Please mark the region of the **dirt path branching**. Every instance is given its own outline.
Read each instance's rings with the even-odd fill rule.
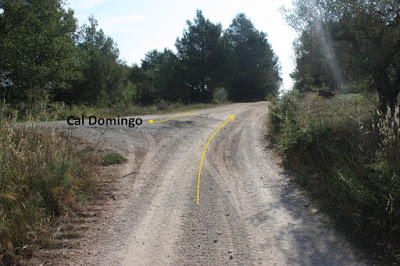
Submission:
[[[266,141],[266,123],[268,107],[266,102],[259,102],[224,106],[196,112],[199,116],[183,116],[163,123],[151,124],[146,122],[141,126],[133,129],[125,127],[110,127],[103,135],[103,145],[124,155],[129,160],[122,167],[109,170],[110,181],[116,180],[114,188],[107,194],[108,200],[93,208],[89,215],[95,216],[92,223],[84,225],[89,228],[76,253],[68,253],[66,247],[61,248],[68,254],[62,260],[69,263],[100,265],[183,265],[194,264],[221,265],[225,264],[310,265],[353,265],[366,264],[363,256],[347,242],[345,238],[334,230],[329,220],[318,212],[281,167],[279,160]],[[235,116],[234,120],[221,129],[211,142],[205,155],[200,187],[200,204],[196,206],[197,179],[201,158],[204,148],[211,136],[230,116]],[[79,136],[89,136],[94,139],[101,134],[101,127],[78,127],[75,132]],[[142,117],[144,122],[152,119],[163,120],[175,114]]]

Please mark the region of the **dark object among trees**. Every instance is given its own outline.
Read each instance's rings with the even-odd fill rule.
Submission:
[[[319,96],[326,98],[330,98],[334,96],[334,93],[329,91],[320,90],[318,93],[318,97]]]
[[[299,92],[302,93],[306,93],[315,92],[311,89],[307,88],[308,89],[299,89]]]

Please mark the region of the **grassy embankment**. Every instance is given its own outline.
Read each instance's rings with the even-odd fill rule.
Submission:
[[[26,121],[26,117],[34,117],[40,121],[65,120],[70,116],[79,117],[83,115],[87,117],[90,115],[103,118],[121,116],[132,116],[156,114],[161,114],[171,112],[184,112],[192,110],[196,110],[209,108],[217,106],[221,104],[227,104],[218,102],[207,104],[203,103],[195,104],[185,104],[178,102],[172,103],[161,100],[152,105],[148,106],[136,105],[131,105],[123,108],[113,107],[102,107],[79,105],[68,106],[62,103],[55,103],[39,102],[30,108],[18,106],[18,110],[12,110],[13,116],[17,117],[17,121]]]
[[[338,95],[330,99],[325,99],[313,94],[299,94],[292,92],[271,104],[270,108],[269,127],[271,133],[277,142],[277,146],[284,158],[286,166],[295,172],[297,180],[309,193],[321,209],[328,213],[340,227],[346,231],[349,236],[366,244],[376,252],[377,260],[381,262],[400,262],[400,133],[399,129],[400,121],[399,114],[400,108],[396,108],[396,119],[379,114],[374,106],[376,101],[372,99],[368,99],[360,94]]]
[[[96,193],[96,184],[98,183],[99,165],[108,165],[122,162],[127,160],[118,154],[105,154],[99,153],[94,149],[78,149],[74,144],[75,140],[71,133],[58,132],[53,128],[41,128],[31,123],[15,126],[15,120],[9,119],[10,113],[3,103],[0,107],[0,265],[5,265],[17,263],[19,259],[29,257],[37,243],[47,244],[53,231],[52,222],[71,212],[80,210],[87,202],[87,197]]]

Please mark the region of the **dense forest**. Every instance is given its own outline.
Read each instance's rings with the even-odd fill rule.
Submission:
[[[292,75],[297,89],[323,88],[335,91],[371,91],[379,93],[380,107],[384,112],[389,105],[393,111],[400,91],[400,2],[396,0],[369,1],[365,0],[293,0],[294,9],[285,11],[289,24],[301,34],[295,44],[296,63],[297,67]]]
[[[212,23],[199,9],[193,21],[188,21],[182,37],[176,39],[176,53],[168,48],[162,51],[152,50],[146,54],[140,65],[127,66],[120,58],[117,44],[98,27],[98,23],[94,17],[90,17],[88,23],[78,28],[73,9],[66,10],[64,0],[15,0],[11,1],[0,1],[0,59],[0,98],[20,111],[26,110],[38,103],[63,102],[68,105],[81,104],[105,107],[122,107],[134,104],[150,105],[159,100],[172,101],[179,101],[184,103],[209,102],[213,100],[249,101],[264,100],[268,93],[277,93],[281,82],[279,62],[268,41],[266,34],[257,30],[245,14],[238,14],[227,29],[223,30],[221,25]]]

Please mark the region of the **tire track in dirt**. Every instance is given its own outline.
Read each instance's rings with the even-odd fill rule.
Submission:
[[[134,129],[116,128],[105,134],[105,141],[114,147],[124,150],[130,160],[126,171],[132,173],[127,182],[127,195],[124,207],[109,224],[102,241],[91,261],[91,265],[193,265],[259,264],[268,265],[364,265],[364,259],[343,237],[334,230],[324,215],[311,215],[308,201],[280,166],[275,154],[267,148],[266,136],[267,102],[234,104],[195,112],[200,115],[195,117],[184,116],[156,125],[148,123]],[[200,185],[200,205],[196,205],[197,179],[202,153],[211,135],[233,114],[236,118],[223,127],[211,142],[205,156]],[[151,116],[154,120],[163,120],[175,114]],[[151,118],[144,115],[144,121]]]

